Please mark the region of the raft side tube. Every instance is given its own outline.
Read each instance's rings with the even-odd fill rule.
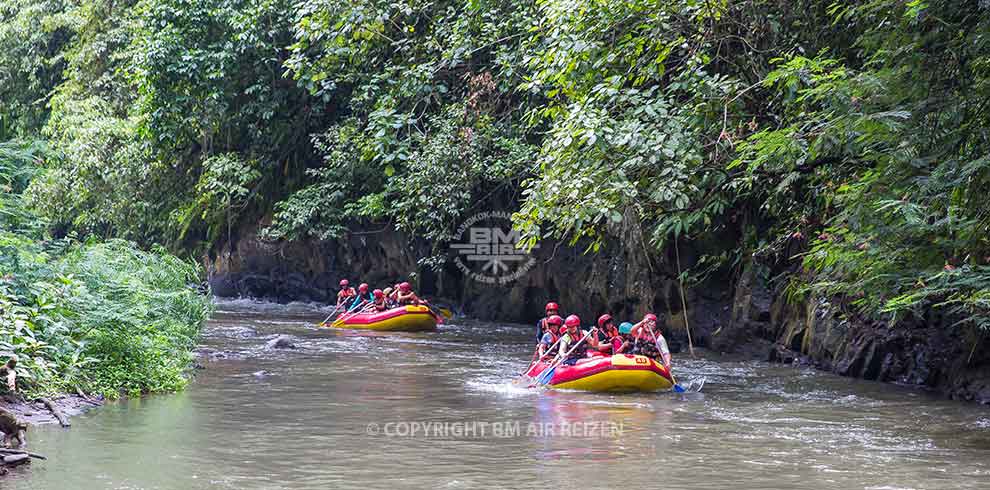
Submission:
[[[437,322],[435,317],[428,307],[423,305],[406,305],[379,312],[361,313],[348,317],[342,322],[334,322],[331,326],[335,328],[358,329],[366,329],[384,331],[423,331],[436,329]]]
[[[611,356],[598,356],[579,360],[574,366],[558,365],[548,385],[555,388],[600,392],[633,392],[637,391],[648,392],[672,389],[674,385],[672,377],[666,367],[646,356],[625,354],[619,354]],[[535,378],[551,364],[541,361],[531,368],[527,375]]]

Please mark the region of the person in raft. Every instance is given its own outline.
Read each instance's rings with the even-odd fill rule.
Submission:
[[[545,330],[538,345],[539,358],[543,358],[551,353],[550,350],[558,340],[564,323],[563,318],[557,315],[552,315],[543,322],[546,326]]]
[[[356,294],[355,289],[349,286],[349,281],[346,279],[342,279],[339,284],[340,285],[340,289],[337,296],[337,307],[339,308],[347,302],[349,302]]]
[[[394,308],[397,304],[395,299],[397,290],[396,292],[393,287],[386,287],[383,292],[385,303],[389,308]]]
[[[635,339],[632,337],[631,332],[633,325],[631,322],[622,322],[618,328],[619,335],[620,337],[626,345],[625,352],[630,353],[634,350]]]
[[[558,358],[563,358],[562,365],[573,365],[580,359],[587,357],[587,351],[589,348],[598,349],[599,346],[596,335],[588,335],[588,332],[580,329],[580,318],[576,315],[571,314],[565,320],[565,327],[561,328],[562,336],[559,343]]]
[[[383,291],[379,289],[375,289],[373,292],[373,297],[374,311],[379,312],[386,311],[389,307],[386,301],[385,295]]]
[[[647,313],[641,321],[632,327],[631,334],[635,341],[634,353],[638,353],[657,360],[661,360],[669,370],[671,363],[671,356],[665,339],[657,326],[657,316],[651,313]]]
[[[410,283],[404,282],[397,285],[398,292],[396,298],[396,302],[401,305],[418,305],[423,303],[413,291],[412,291]]]
[[[625,352],[630,348],[630,344],[623,338],[618,329],[612,316],[606,313],[600,316],[597,321],[598,327],[598,331],[596,334],[599,346],[598,350],[604,354],[617,354]]]
[[[369,290],[369,285],[366,283],[361,283],[358,288],[357,294],[353,298],[350,306],[348,312],[358,311],[362,309],[367,305],[373,302],[373,298]]]
[[[545,317],[537,322],[536,329],[536,337],[538,342],[541,341],[547,328],[547,321],[553,316],[559,315],[559,307],[557,303],[553,302],[548,302],[545,307]],[[554,334],[556,335],[559,329],[555,329]]]

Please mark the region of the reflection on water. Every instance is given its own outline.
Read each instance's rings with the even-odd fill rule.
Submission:
[[[204,368],[185,393],[119,402],[78,418],[69,431],[51,426],[32,429],[31,448],[50,457],[3,481],[3,488],[27,489],[370,488],[538,488],[614,488],[621,484],[653,488],[910,489],[987,488],[990,480],[990,409],[935,399],[918,392],[804,370],[753,363],[676,359],[675,372],[685,381],[701,375],[709,379],[702,395],[648,394],[611,395],[534,390],[512,382],[530,358],[530,327],[462,321],[433,333],[387,334],[313,328],[326,313],[310,305],[277,305],[234,301],[221,303],[203,338]],[[298,349],[271,351],[264,343],[280,333],[291,336]]]

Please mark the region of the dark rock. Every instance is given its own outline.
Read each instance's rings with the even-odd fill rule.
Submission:
[[[229,353],[209,348],[199,348],[193,351],[198,359],[216,360],[221,359],[225,359],[229,357]],[[196,361],[193,366],[196,369],[204,368],[200,362]]]
[[[771,315],[771,294],[766,286],[766,282],[762,277],[766,271],[749,261],[743,268],[734,290],[729,321],[715,330],[712,336],[711,348],[723,352],[731,352],[754,337],[761,335],[769,323]]]
[[[793,351],[780,344],[775,344],[770,350],[766,361],[773,363],[793,364],[800,356]]]
[[[295,349],[296,345],[292,342],[290,337],[285,335],[280,335],[275,338],[270,340],[266,343],[266,347],[270,349]]]

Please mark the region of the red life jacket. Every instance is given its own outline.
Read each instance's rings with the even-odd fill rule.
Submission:
[[[611,331],[605,331],[606,341],[611,345],[613,355],[621,347],[624,341],[617,328]]]
[[[618,353],[619,350],[622,346],[624,342],[620,337],[613,337],[611,340],[612,349],[612,353],[614,354]]]
[[[546,317],[538,321],[538,329],[537,338],[539,343],[542,339],[544,332],[550,331],[552,335],[556,338],[558,335],[558,333],[553,331],[553,328],[548,330],[547,326],[548,326],[547,322],[548,318]]]
[[[571,351],[567,356],[567,360],[575,359],[579,359],[587,357],[588,343],[585,337],[587,332],[578,329],[576,336],[571,337],[571,343],[566,347]],[[569,331],[566,335],[570,335]]]
[[[376,311],[384,311],[389,308],[388,307],[384,299],[384,298],[379,299],[375,299],[373,303]]]

